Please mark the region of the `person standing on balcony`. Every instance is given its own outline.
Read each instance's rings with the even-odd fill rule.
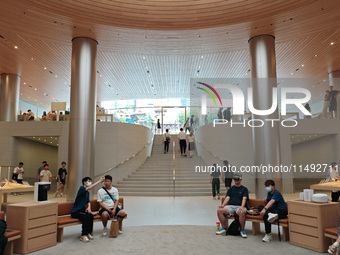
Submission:
[[[326,95],[325,93],[324,100],[323,109],[321,114],[321,118],[328,118],[328,114],[329,116],[328,112],[330,104],[330,91],[328,90],[326,90]]]
[[[339,93],[339,91],[337,90],[333,90],[333,86],[330,86],[330,103],[329,110],[331,118],[336,118],[337,116],[337,97]]]

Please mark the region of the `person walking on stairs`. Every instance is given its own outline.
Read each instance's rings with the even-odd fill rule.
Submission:
[[[184,157],[188,156],[186,154],[186,145],[187,147],[186,139],[186,135],[184,131],[183,132],[183,128],[180,128],[180,131],[178,135],[178,142],[180,146],[181,157],[182,156],[186,156]]]
[[[164,154],[166,154],[169,150],[169,146],[171,138],[170,134],[169,133],[169,129],[166,129],[166,131],[163,138],[164,148]]]

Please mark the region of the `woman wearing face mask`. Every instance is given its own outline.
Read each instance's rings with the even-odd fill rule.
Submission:
[[[268,197],[263,200],[266,204],[265,206],[261,205],[258,208],[259,212],[260,210],[260,215],[263,216],[265,227],[266,234],[262,240],[264,242],[269,242],[272,240],[271,229],[271,224],[275,222],[275,220],[279,219],[283,219],[287,217],[288,213],[287,206],[284,199],[279,191],[275,189],[275,182],[272,180],[266,180],[264,184],[265,186],[266,191],[268,192],[267,196]]]
[[[91,212],[91,206],[89,198],[89,190],[90,190],[100,183],[104,181],[104,177],[101,177],[100,180],[93,184],[92,183],[92,179],[89,177],[83,177],[82,182],[83,186],[80,187],[77,194],[73,207],[71,211],[71,217],[79,219],[82,223],[82,233],[80,239],[81,241],[85,242],[89,242],[89,240],[93,240],[92,232],[93,224],[93,216]]]

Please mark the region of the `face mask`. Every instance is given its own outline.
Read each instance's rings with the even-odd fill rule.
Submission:
[[[265,188],[267,192],[271,192],[272,190],[270,186],[266,187]]]
[[[90,181],[86,183],[86,186],[89,187],[92,185],[92,182]]]

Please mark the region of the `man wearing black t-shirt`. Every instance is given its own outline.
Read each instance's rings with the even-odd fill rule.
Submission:
[[[226,221],[226,217],[230,216],[234,214],[238,214],[241,230],[241,236],[244,238],[248,238],[244,230],[245,224],[245,217],[247,210],[247,201],[249,198],[248,189],[241,185],[242,177],[241,173],[236,173],[233,177],[235,185],[228,189],[225,200],[224,200],[223,204],[218,207],[217,214],[218,217],[222,226],[222,229],[215,233],[218,235],[222,235],[226,233],[227,228]]]

